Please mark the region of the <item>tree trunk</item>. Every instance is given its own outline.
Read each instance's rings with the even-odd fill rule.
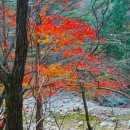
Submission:
[[[42,117],[43,119],[42,115],[43,109],[42,111],[43,104],[42,100],[40,96],[41,95],[39,95],[36,101],[37,105],[36,116],[36,124],[37,122],[36,130],[43,130],[43,120]]]
[[[88,130],[92,130],[92,129],[89,118],[88,107],[86,102],[85,91],[84,87],[81,83],[80,87],[81,86],[82,97],[85,111],[85,116],[88,128]]]
[[[6,122],[6,130],[23,130],[23,126],[22,113],[22,100],[23,102],[22,96],[21,89],[22,91],[22,86],[10,86],[10,89],[8,86],[9,91],[8,89],[6,95],[7,96],[6,103],[6,107],[7,107],[6,111],[7,115]]]
[[[36,112],[36,121],[37,127],[36,125],[36,130],[43,130],[43,120],[42,117],[43,119],[42,115],[43,111],[42,106],[43,108],[43,104],[42,100],[43,102],[41,95],[39,91],[38,96],[36,96],[36,103],[37,107]],[[38,43],[36,45],[36,51],[35,66],[36,66],[40,64],[39,60],[40,58],[40,47]],[[35,82],[38,83],[39,83],[39,76],[37,66],[35,69],[36,74],[35,72]],[[37,88],[39,86],[36,85],[35,87]]]
[[[17,0],[17,4],[16,19],[16,44],[15,57],[13,66],[12,71],[7,74],[7,72],[3,70],[1,68],[1,71],[3,71],[3,75],[7,76],[6,77],[6,80],[3,80],[5,85],[6,97],[7,95],[6,101],[7,113],[6,126],[6,130],[23,130],[22,110],[22,105],[23,101],[22,96],[22,85],[24,74],[26,61],[28,45],[27,30],[28,21],[27,20],[28,4],[28,0]],[[1,74],[0,77],[2,78]]]

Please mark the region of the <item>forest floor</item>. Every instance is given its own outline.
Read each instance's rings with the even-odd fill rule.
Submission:
[[[85,130],[86,127],[84,110],[83,103],[81,98],[79,94],[68,92],[61,92],[51,97],[48,101],[46,108],[44,109],[46,114],[45,113],[44,128],[46,130]],[[114,107],[109,107],[101,106],[97,105],[94,101],[90,100],[86,102],[87,103],[90,116],[90,121],[95,130],[130,130],[130,108]],[[24,105],[29,107],[32,108],[34,101],[32,98],[30,99],[25,100]],[[34,119],[32,124],[33,124],[30,130],[35,130],[35,126],[34,121],[35,123],[35,117],[33,117]],[[28,104],[31,103],[30,105]]]

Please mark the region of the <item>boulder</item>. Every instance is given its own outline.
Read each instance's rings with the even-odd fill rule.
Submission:
[[[101,128],[102,127],[106,127],[113,126],[115,124],[112,122],[104,121],[100,123]]]

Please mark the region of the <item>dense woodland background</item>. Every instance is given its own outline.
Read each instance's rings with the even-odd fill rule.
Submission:
[[[130,61],[130,0],[46,0],[0,0],[0,121],[0,129],[5,130],[88,130],[118,130],[122,129],[126,130],[130,128]]]

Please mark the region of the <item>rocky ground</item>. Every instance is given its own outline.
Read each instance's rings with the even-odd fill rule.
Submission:
[[[44,121],[46,125],[44,127],[45,130],[85,130],[86,126],[85,121],[84,109],[82,100],[79,94],[68,92],[61,92],[56,95],[55,95],[48,100],[47,105],[44,109],[45,113],[45,119]],[[112,107],[106,107],[97,105],[95,102],[89,100],[87,103],[90,115],[90,120],[93,127],[94,125],[95,130],[126,130],[130,130],[130,108]],[[24,106],[29,106],[27,107],[31,109],[29,110],[33,110],[34,101],[35,100],[31,98],[24,101]],[[35,130],[35,126],[33,121],[30,130]],[[114,128],[117,126],[117,128],[115,129]],[[35,121],[35,120],[36,119],[32,120]]]

